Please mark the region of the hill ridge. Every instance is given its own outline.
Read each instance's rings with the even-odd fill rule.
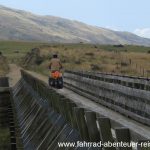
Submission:
[[[89,25],[85,23],[79,21],[66,19],[60,17],[47,15],[45,16],[33,14],[33,13],[21,10],[10,8],[0,5],[0,40],[17,40],[34,41],[51,42],[74,43],[83,42],[88,43],[109,44],[126,44],[141,45],[150,46],[150,39],[143,38],[136,35],[132,33],[128,32],[115,31],[108,29],[100,27]]]

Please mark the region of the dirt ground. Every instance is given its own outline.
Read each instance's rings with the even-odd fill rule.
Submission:
[[[123,126],[128,128],[135,132],[140,134],[144,136],[145,137],[149,138],[150,136],[150,127],[144,125],[135,121],[120,114],[103,106],[92,101],[91,100],[77,94],[72,91],[65,88],[61,89],[56,91],[61,94],[71,99],[76,103],[82,107],[86,108],[89,110],[94,110],[97,114],[102,115],[116,121],[119,124],[123,125]],[[7,75],[10,79],[10,86],[14,86],[21,77],[20,70],[21,68],[17,66],[14,64],[10,64],[9,67],[10,67],[10,71],[8,75]],[[29,73],[43,81],[47,83],[48,79],[48,77],[42,75],[35,72],[28,71]]]
[[[7,76],[9,77],[9,84],[11,87],[15,85],[19,80],[21,77],[21,76],[20,70],[21,68],[14,64],[9,64],[10,70],[10,71]]]

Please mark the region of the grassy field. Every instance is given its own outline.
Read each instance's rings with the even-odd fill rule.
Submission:
[[[106,72],[139,76],[150,76],[150,47],[124,45],[126,46],[118,45],[99,45],[79,43],[80,44],[55,44],[39,43],[33,42],[35,43],[27,42],[12,42],[6,41],[8,42],[0,42],[0,50],[7,58],[9,62],[14,63],[20,63],[22,58],[33,48],[38,47],[40,50],[40,54],[43,60],[43,62],[39,65],[33,64],[32,67],[28,63],[28,68],[34,69],[36,71],[41,72],[45,74],[48,74],[48,67],[49,61],[53,53],[58,53],[61,60],[65,69],[82,70],[88,70]]]
[[[17,62],[21,59],[20,58],[25,56],[25,54],[33,48],[36,47],[38,47],[44,44],[45,43],[29,42],[13,41],[0,41],[0,52],[2,52],[4,56],[6,56],[8,61],[11,62]]]
[[[107,45],[101,45],[79,44],[64,44],[58,45],[52,44],[54,45],[44,46],[43,46],[39,49],[41,49],[41,55],[44,59],[43,63],[37,67],[35,69],[46,74],[48,66],[49,60],[49,59],[53,53],[58,53],[61,59],[65,69],[82,70],[88,70],[104,72],[109,72],[119,74],[123,74],[137,76],[150,76],[150,55],[149,51],[150,49],[149,47],[137,46],[127,46],[119,47]]]
[[[40,43],[40,44],[35,42],[35,43],[30,42],[8,41],[0,41],[0,54],[1,52],[3,56],[6,57],[6,60],[2,59],[1,55],[0,58],[0,76],[4,76],[8,73],[9,69],[8,67],[8,63],[18,63],[22,60],[20,59],[25,56],[27,52],[31,49],[35,47],[37,47],[43,44],[44,43]]]
[[[9,68],[8,63],[6,57],[4,57],[0,52],[0,77],[3,76],[4,76],[9,72]]]

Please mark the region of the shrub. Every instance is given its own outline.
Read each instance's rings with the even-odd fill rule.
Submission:
[[[66,59],[61,59],[62,64],[63,63],[66,63],[67,62]]]
[[[15,51],[13,52],[15,53],[19,53],[19,51],[17,50]]]
[[[98,48],[95,44],[94,47],[94,48]]]
[[[146,53],[150,54],[150,50]]]
[[[121,66],[128,66],[130,64],[127,62],[122,61],[121,64]]]
[[[38,65],[39,65],[45,60],[41,57],[39,55],[36,59],[35,63]]]
[[[40,49],[38,48],[33,48],[32,50],[31,48],[31,53],[39,53],[40,51]]]
[[[81,64],[81,61],[80,60],[76,60],[75,63],[76,64]]]
[[[112,45],[115,47],[124,47],[124,45],[120,44],[118,45]]]
[[[100,70],[102,69],[98,66],[100,65],[92,64],[91,65],[91,70],[95,71]]]
[[[94,56],[94,53],[90,52],[89,53],[85,53],[85,55],[92,56]]]

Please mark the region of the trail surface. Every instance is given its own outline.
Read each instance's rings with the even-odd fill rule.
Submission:
[[[22,69],[15,64],[9,64],[10,71],[7,76],[9,77],[9,83],[11,87],[15,85],[19,80],[21,77],[20,69]]]
[[[71,99],[75,102],[79,104],[82,107],[88,108],[89,110],[93,110],[99,114],[100,116],[102,115],[116,121],[118,124],[119,127],[119,123],[120,124],[130,129],[135,132],[140,134],[144,137],[150,138],[150,127],[144,125],[135,121],[120,114],[101,105],[94,102],[89,99],[84,97],[77,94],[72,91],[65,88],[59,90],[55,90],[59,93],[62,94],[67,97]],[[10,76],[10,85],[13,86],[20,78],[21,77],[20,72],[20,67],[19,67],[14,64],[10,64],[10,72],[8,75],[9,78]],[[43,81],[47,83],[48,79],[49,78],[45,76],[37,73],[36,72],[28,71],[29,73]]]

